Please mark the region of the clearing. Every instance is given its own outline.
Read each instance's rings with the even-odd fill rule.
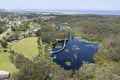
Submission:
[[[37,39],[39,38],[35,37],[27,37],[29,38],[25,38],[13,44],[13,46],[11,48],[12,50],[18,53],[20,53],[24,55],[26,57],[30,58],[35,56],[38,55],[38,48]]]

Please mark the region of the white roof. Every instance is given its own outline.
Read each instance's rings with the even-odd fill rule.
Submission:
[[[8,79],[10,75],[11,74],[7,71],[0,71],[0,79]]]

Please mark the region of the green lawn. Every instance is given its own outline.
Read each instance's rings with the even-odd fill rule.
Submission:
[[[29,58],[34,57],[32,56],[38,55],[38,48],[37,41],[37,37],[27,37],[29,38],[25,38],[17,42],[18,43],[13,44],[12,49],[13,50],[18,53],[20,53]]]
[[[14,65],[10,62],[9,57],[9,53],[6,53],[2,51],[0,53],[0,70],[3,70],[8,71],[12,73],[12,72],[16,71],[16,69]]]

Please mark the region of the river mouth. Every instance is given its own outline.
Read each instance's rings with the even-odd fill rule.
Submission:
[[[54,62],[58,64],[60,66],[67,70],[78,70],[81,66],[83,62],[94,63],[93,58],[94,54],[98,52],[99,45],[100,44],[96,42],[92,42],[78,38],[76,38],[70,37],[68,41],[66,41],[66,45],[64,49],[59,52],[55,53],[52,53],[51,58],[52,56],[53,62]],[[63,47],[64,43],[64,41],[60,41],[60,42],[55,43],[53,47],[52,46],[52,51],[54,52],[59,50]]]

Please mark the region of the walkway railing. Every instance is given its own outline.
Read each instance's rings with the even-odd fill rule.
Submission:
[[[64,41],[64,45],[63,46],[60,50],[56,51],[52,51],[53,54],[60,52],[65,49],[66,45],[66,40],[67,42],[66,38]]]

